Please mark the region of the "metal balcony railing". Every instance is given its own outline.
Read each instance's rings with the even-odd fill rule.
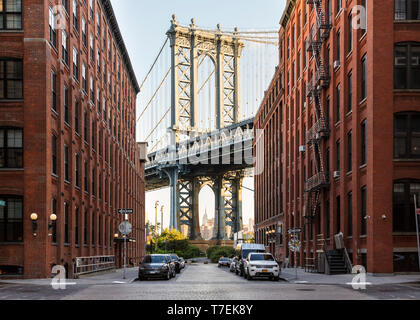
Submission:
[[[307,192],[311,192],[325,188],[328,188],[330,184],[329,179],[329,174],[325,172],[319,172],[307,180],[305,184],[305,191]]]
[[[308,132],[306,137],[307,139],[307,144],[309,144],[310,145],[319,141],[324,137],[328,137],[329,133],[329,127],[328,120],[321,118],[314,124],[312,128],[310,128]]]
[[[115,256],[93,256],[89,257],[77,257],[75,260],[75,271],[74,276],[78,276],[80,275],[98,272],[115,269]]]

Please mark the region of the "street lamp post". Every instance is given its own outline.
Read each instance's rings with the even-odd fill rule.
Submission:
[[[157,251],[157,237],[156,237],[158,229],[157,231],[157,212],[159,204],[159,203],[158,199],[155,203],[155,238],[156,236],[155,243],[155,251]]]
[[[163,232],[163,215],[164,205],[162,205],[161,208],[161,235]]]

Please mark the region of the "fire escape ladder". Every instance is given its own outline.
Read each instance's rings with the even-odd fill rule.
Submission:
[[[314,223],[314,219],[320,206],[321,193],[330,186],[329,174],[325,171],[323,149],[323,143],[329,135],[329,124],[324,114],[322,102],[322,91],[328,87],[330,83],[330,77],[329,66],[324,63],[322,55],[322,50],[331,30],[331,26],[322,9],[322,0],[307,0],[307,3],[315,7],[317,17],[316,30],[310,33],[309,39],[307,41],[307,51],[312,53],[314,59],[315,69],[313,74],[308,82],[307,89],[307,95],[310,99],[314,108],[315,122],[306,134],[308,147],[312,147],[314,153],[315,167],[315,174],[307,179],[305,186],[305,190],[307,198],[307,212],[306,217],[309,221],[308,223]]]

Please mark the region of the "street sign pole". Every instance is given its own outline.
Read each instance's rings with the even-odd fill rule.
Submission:
[[[419,230],[418,215],[419,217],[417,205],[417,201],[416,194],[414,194],[414,199],[415,213],[416,225],[417,241],[418,253],[419,267],[419,271],[420,269],[420,245]]]
[[[126,235],[124,235],[124,264],[123,275],[123,279],[126,279],[126,248],[127,250],[126,245]]]

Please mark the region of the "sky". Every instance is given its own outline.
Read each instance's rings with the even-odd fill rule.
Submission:
[[[160,0],[149,1],[141,0],[111,0],[123,38],[127,48],[138,82],[142,82],[166,38],[166,33],[170,26],[172,14],[176,14],[178,22],[182,25],[189,25],[191,18],[195,18],[196,26],[213,29],[220,23],[222,29],[231,30],[236,26],[241,30],[278,30],[280,18],[287,0]],[[159,200],[158,223],[161,219],[161,205],[164,205],[164,227],[168,227],[169,221],[169,189],[164,189],[146,193],[146,219],[154,223],[155,219],[155,201]],[[199,198],[200,206],[200,220],[206,210],[209,218],[214,217],[214,195],[210,188],[206,188],[201,191]],[[243,189],[243,220],[246,225],[254,215],[254,193],[247,189]],[[253,177],[244,179],[243,186],[253,190]],[[142,124],[137,125],[139,130]],[[138,110],[142,107],[137,105]]]

